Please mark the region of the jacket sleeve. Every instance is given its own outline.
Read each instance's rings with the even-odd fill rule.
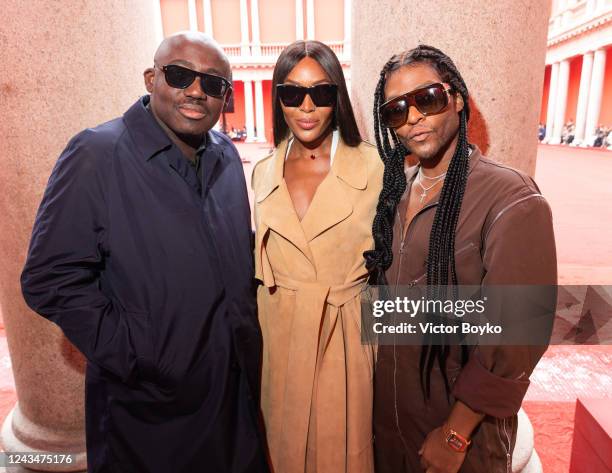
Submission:
[[[105,241],[108,229],[108,218],[104,190],[104,181],[99,159],[101,151],[90,141],[94,131],[85,131],[73,138],[56,163],[49,180],[35,221],[26,263],[20,280],[24,299],[31,309],[59,326],[67,337],[84,355],[89,361],[111,372],[126,382],[135,374],[136,361],[125,316],[100,289],[100,274],[104,267]]]
[[[499,211],[490,225],[485,236],[483,260],[486,273],[481,285],[557,285],[556,253],[551,212],[546,200],[537,193],[519,198]],[[529,385],[529,376],[548,346],[490,346],[480,345],[475,348],[467,363],[460,373],[453,387],[454,396],[476,411],[499,418],[508,417],[517,413]],[[516,301],[502,299],[501,311],[515,305]]]

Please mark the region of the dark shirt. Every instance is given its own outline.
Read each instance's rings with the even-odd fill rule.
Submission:
[[[196,151],[195,158],[189,161],[192,166],[196,172],[197,178],[198,178],[198,182],[202,183],[202,168],[201,164],[202,156],[206,150],[207,142],[207,137],[205,136],[202,143]]]
[[[69,143],[54,167],[35,221],[30,248],[21,281],[25,300],[33,310],[60,326],[66,336],[87,358],[86,389],[86,423],[89,472],[188,473],[199,471],[232,472],[267,472],[258,420],[258,405],[261,340],[253,292],[250,212],[242,164],[231,140],[211,130],[201,156],[202,180],[198,180],[195,171],[146,108],[148,96],[136,102],[124,116],[77,134]]]
[[[201,144],[196,151],[194,159],[190,159],[186,156],[184,156],[195,171],[199,185],[199,193],[201,193],[202,170],[201,163],[201,158],[205,151],[208,141],[207,135],[204,135]],[[148,113],[154,114],[151,110],[150,102],[146,102],[145,108],[150,112]]]

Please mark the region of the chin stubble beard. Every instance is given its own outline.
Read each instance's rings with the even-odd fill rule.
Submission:
[[[431,153],[427,153],[423,156],[417,156],[420,161],[433,161],[436,159],[442,159],[448,149],[451,145],[453,141],[458,135],[459,130],[457,129],[456,133],[450,136],[447,141],[443,143],[437,148],[435,152]],[[452,151],[455,152],[456,144]],[[411,149],[407,145],[407,149]]]
[[[433,159],[436,155],[437,153],[432,154],[427,152],[424,156],[421,156],[414,153],[411,148],[407,143],[402,140],[400,140],[404,145],[409,152],[415,157],[419,159],[419,161],[427,161]],[[441,146],[440,149],[442,148]]]

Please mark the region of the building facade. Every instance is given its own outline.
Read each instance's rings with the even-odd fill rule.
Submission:
[[[549,26],[543,96],[540,120],[546,127],[545,143],[556,144],[561,142],[564,124],[573,122],[575,127],[573,144],[584,146],[592,144],[597,128],[601,126],[607,128],[612,127],[612,0],[553,0]]]
[[[232,109],[224,115],[224,125],[227,130],[246,128],[246,142],[272,142],[272,92],[271,83],[274,64],[284,47],[296,40],[303,39],[315,39],[328,44],[336,53],[342,64],[347,82],[350,88],[350,64],[351,0],[160,0],[161,19],[164,37],[181,30],[197,30],[211,34],[221,45],[230,59],[234,81]]]

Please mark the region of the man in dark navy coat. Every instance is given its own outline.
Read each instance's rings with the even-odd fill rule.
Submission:
[[[61,327],[67,338],[87,357],[86,388],[86,420],[88,467],[90,473],[124,472],[128,473],[267,472],[259,419],[259,375],[261,344],[254,298],[250,211],[241,161],[229,138],[211,130],[231,92],[231,69],[222,49],[209,37],[200,33],[182,33],[166,39],[155,54],[154,66],[143,73],[149,95],[138,100],[122,117],[80,133],[70,141],[54,168],[36,219],[27,260],[22,276],[22,290],[29,307]]]

